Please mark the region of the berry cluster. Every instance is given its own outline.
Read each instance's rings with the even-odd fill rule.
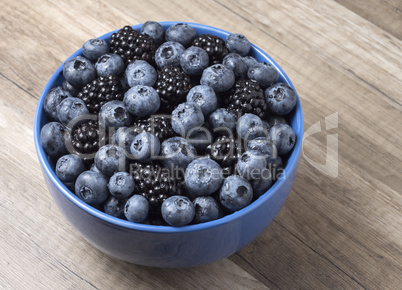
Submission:
[[[242,34],[229,34],[225,40],[215,35],[198,34],[192,26],[185,23],[174,24],[166,30],[157,22],[147,21],[138,32],[129,25],[112,34],[109,40],[91,39],[84,43],[81,55],[67,61],[63,68],[64,84],[50,91],[45,100],[44,110],[49,122],[42,127],[40,138],[43,148],[55,164],[55,174],[78,198],[110,215],[133,222],[177,226],[211,221],[245,207],[267,191],[283,171],[283,163],[295,145],[296,137],[286,118],[294,110],[297,98],[293,88],[279,81],[277,69],[269,63],[261,63],[250,54],[251,44]]]

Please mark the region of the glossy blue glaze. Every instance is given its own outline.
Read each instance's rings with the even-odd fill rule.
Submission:
[[[241,210],[217,220],[206,223],[181,227],[156,226],[133,223],[110,216],[90,206],[79,199],[60,182],[54,172],[40,143],[39,137],[41,128],[47,121],[43,108],[45,97],[51,88],[61,84],[63,79],[61,65],[52,76],[46,85],[42,93],[37,106],[34,123],[34,134],[36,150],[49,191],[57,205],[70,224],[90,243],[107,254],[122,260],[137,264],[156,267],[190,267],[210,263],[228,256],[244,247],[264,231],[281,209],[291,189],[295,178],[302,146],[303,126],[303,117],[300,99],[297,100],[296,110],[292,114],[291,125],[297,137],[297,142],[289,158],[285,163],[285,178],[279,180],[264,194],[250,205]],[[259,61],[265,61],[275,66],[279,73],[279,81],[285,82],[294,88],[291,82],[281,68],[266,54],[252,44],[251,55]],[[195,28],[198,34],[205,33],[213,34],[225,38],[229,33],[219,29],[200,24],[188,23]],[[161,22],[165,30],[175,22]],[[99,38],[108,39],[113,31]],[[82,53],[80,49],[68,59]],[[133,29],[140,30],[141,25],[134,25]]]

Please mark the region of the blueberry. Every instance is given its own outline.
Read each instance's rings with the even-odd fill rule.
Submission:
[[[63,100],[68,97],[72,97],[72,96],[69,91],[63,89],[63,88],[59,86],[50,90],[50,92],[46,95],[44,103],[44,110],[47,117],[52,121],[59,121],[57,115],[57,107],[61,102]]]
[[[218,219],[221,215],[221,210],[218,203],[213,197],[209,196],[198,196],[200,197],[196,197],[193,201],[193,203],[195,210],[195,215],[193,221],[193,222],[198,223],[202,223]]]
[[[95,163],[93,163],[90,168],[90,171],[93,171],[101,174],[104,175],[104,176],[107,180],[109,178],[103,174],[102,171],[99,170],[99,168],[97,168]]]
[[[104,104],[101,108],[99,112],[99,121],[102,126],[107,129],[113,128],[117,128],[125,126],[131,125],[133,118],[132,116],[122,101],[113,100]]]
[[[234,73],[236,78],[238,78],[242,79],[246,77],[248,68],[242,57],[239,54],[235,53],[228,53],[224,58],[222,62],[223,64],[232,69]]]
[[[173,110],[172,115],[172,127],[175,132],[181,136],[185,136],[189,133],[191,129],[201,126],[204,122],[204,116],[200,107],[197,103],[191,102],[186,102],[188,103],[183,103],[179,105]]]
[[[116,172],[125,171],[126,167],[126,156],[123,149],[119,146],[113,145],[108,144],[101,147],[97,152],[95,156],[95,166],[106,176],[112,176]]]
[[[181,169],[185,170],[190,163],[196,158],[197,152],[194,146],[190,145],[186,139],[179,137],[174,137],[167,139],[161,144],[161,148],[162,162],[164,166],[169,169]]]
[[[64,80],[62,84],[62,88],[67,91],[72,95],[70,96],[77,96],[80,91],[80,90],[74,87],[69,83],[68,84],[67,80]]]
[[[69,154],[63,156],[59,158],[56,164],[55,172],[58,178],[63,182],[71,182],[75,181],[80,174],[84,171],[85,171],[85,167],[83,162],[81,158],[74,154]]]
[[[148,132],[142,132],[135,137],[130,147],[131,153],[133,158],[139,161],[144,163],[149,162],[159,155],[160,149],[160,142],[158,138],[154,135]]]
[[[284,83],[276,83],[265,90],[265,99],[269,110],[272,114],[281,115],[285,115],[292,111],[296,104],[297,100],[296,93],[291,87]]]
[[[133,141],[135,136],[137,135],[133,128],[127,127],[121,127],[116,130],[116,131],[112,136],[111,140],[111,144],[117,145],[122,148],[126,150],[126,153],[132,152],[131,151],[130,147]]]
[[[266,158],[268,164],[272,163],[278,156],[277,148],[276,147],[274,143],[269,138],[265,137],[258,137],[248,142],[247,147],[248,150],[256,150],[260,151],[262,155]]]
[[[147,62],[143,60],[136,60],[128,65],[125,74],[125,79],[127,83],[131,88],[137,85],[142,85],[152,87],[155,83],[157,79],[157,73],[154,67]]]
[[[163,42],[165,37],[164,34],[165,34],[162,26],[160,23],[153,21],[148,21],[144,23],[141,28],[141,33],[149,35],[154,41],[157,46],[158,46]]]
[[[210,114],[209,119],[209,121],[214,130],[214,132],[217,131],[222,131],[226,133],[227,129],[229,134],[233,134],[236,128],[237,118],[236,114],[233,112],[225,108],[219,108]]]
[[[268,119],[268,121],[269,127],[273,127],[275,125],[279,123],[288,124],[288,121],[282,116],[271,115]]]
[[[154,88],[148,86],[140,85],[136,85],[128,90],[125,94],[123,101],[127,108],[130,113],[137,117],[145,117],[154,114],[160,107],[160,98],[158,94]]]
[[[258,60],[251,56],[244,56],[243,59],[246,64],[247,68],[247,70],[254,65],[258,63]]]
[[[269,164],[267,168],[271,171],[273,181],[275,181],[280,178],[280,176],[284,171],[282,159],[279,155],[274,161]]]
[[[243,35],[241,34],[233,33],[229,35],[228,35],[226,39],[226,46],[230,52],[235,53],[236,53],[242,56],[246,56],[249,52],[251,47],[251,45],[247,38]]]
[[[200,107],[204,115],[208,115],[214,111],[217,107],[218,100],[215,92],[211,87],[204,85],[200,85],[192,87],[187,95],[187,102],[193,102],[197,103]]]
[[[272,184],[272,176],[271,172],[268,168],[264,168],[262,172],[261,177],[251,180],[250,183],[252,187],[253,191],[253,195],[255,199],[267,192],[268,188],[269,189]]]
[[[192,46],[192,47],[187,48],[182,54],[180,58],[180,64],[184,72],[191,75],[201,75],[204,69],[208,67],[209,61],[209,57],[207,52],[203,49],[199,47]]]
[[[193,41],[197,34],[194,28],[189,25],[185,23],[178,23],[169,27],[166,32],[165,37],[166,41],[171,41],[180,43],[185,47],[189,46],[192,42]]]
[[[133,177],[128,173],[126,172],[115,172],[111,177],[109,180],[108,184],[108,188],[111,195],[118,199],[125,199],[129,197],[134,193],[135,185]]]
[[[198,158],[191,162],[187,167],[185,173],[185,179],[186,189],[192,194],[198,196],[205,195],[209,195],[218,190],[223,182],[223,176],[222,169],[218,163],[209,158]]]
[[[75,184],[75,194],[82,200],[90,205],[99,205],[105,202],[109,195],[107,185],[107,181],[103,175],[99,173],[92,171],[83,171],[78,177]]]
[[[124,73],[123,76],[120,77],[119,80],[123,92],[126,92],[130,87],[127,82],[125,78]]]
[[[118,199],[113,196],[109,196],[109,197],[105,202],[103,206],[103,209],[105,213],[112,216],[117,218],[121,218],[121,219],[125,217],[124,214],[124,209],[127,199]]]
[[[235,81],[235,76],[232,70],[228,67],[222,64],[215,64],[205,69],[202,75],[200,82],[203,85],[207,85],[213,88],[217,92],[224,92],[230,89],[234,85]]]
[[[193,145],[199,154],[200,154],[205,151],[209,144],[211,144],[213,140],[213,135],[210,131],[206,126],[202,126],[200,127],[194,128],[187,136],[187,140],[189,144]]]
[[[250,181],[252,180],[261,178],[262,174],[267,166],[267,162],[265,157],[260,151],[254,150],[248,150],[243,153],[238,160],[236,165],[236,169],[240,176],[245,178]]]
[[[98,58],[97,62],[95,64],[95,68],[98,76],[101,77],[105,77],[111,75],[117,76],[121,76],[124,72],[124,61],[120,55],[112,53],[107,53]]]
[[[68,152],[66,145],[70,140],[70,133],[68,129],[63,125],[57,122],[50,122],[46,124],[41,128],[40,139],[41,145],[47,154],[52,157],[60,157]]]
[[[185,49],[184,46],[177,42],[173,42],[169,41],[164,43],[159,46],[155,53],[155,61],[158,67],[161,69],[168,66],[179,67],[180,65],[180,60],[181,56]]]
[[[68,83],[69,83],[74,87],[78,89],[81,88],[88,83],[92,81],[96,78],[96,70],[91,61],[84,57],[80,56],[76,56],[76,57],[69,60],[64,63],[63,70],[63,74]]]
[[[262,124],[263,130],[266,130],[263,132],[269,132],[270,127],[271,127],[269,123],[267,121],[263,120],[262,119]]]
[[[237,122],[236,129],[237,132],[240,137],[244,140],[250,140],[254,139],[258,137],[264,137],[264,131],[262,121],[259,117],[253,114],[245,114],[239,118]]]
[[[240,176],[236,175],[228,176],[224,181],[219,193],[219,199],[223,207],[233,212],[241,209],[247,206],[251,201],[253,197],[253,191],[250,183],[244,178]]]
[[[162,203],[161,209],[162,217],[169,225],[174,226],[183,226],[191,223],[194,217],[195,213],[195,209],[193,204],[187,197],[183,196],[179,196],[175,195],[168,198]]]
[[[147,200],[144,196],[135,194],[130,198],[127,201],[124,208],[124,214],[127,219],[128,220],[132,222],[138,223],[142,222],[147,218],[149,210],[149,204]]]
[[[83,117],[90,114],[89,110],[87,109],[86,105],[82,99],[74,97],[68,97],[64,99],[63,99],[57,107],[57,116],[61,123],[65,125],[67,125],[73,120],[76,118]]]
[[[101,39],[90,39],[85,42],[82,48],[82,52],[85,57],[94,62],[100,57],[105,54],[109,52],[109,46],[105,40]]]
[[[259,83],[262,88],[266,88],[270,86],[275,83],[278,79],[278,72],[275,68],[275,67],[270,64],[264,62],[262,63],[258,63],[249,68],[247,73],[248,77],[249,78],[255,80]]]
[[[289,153],[293,148],[296,142],[296,137],[293,131],[292,127],[286,124],[278,123],[271,128],[269,132],[269,136],[272,141],[276,145],[278,152],[279,155],[283,155]]]

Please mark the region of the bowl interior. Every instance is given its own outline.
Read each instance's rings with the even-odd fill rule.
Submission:
[[[243,209],[219,219],[209,222],[181,227],[159,226],[134,223],[110,216],[98,210],[82,201],[73,193],[59,180],[55,174],[53,165],[49,160],[40,143],[40,129],[48,122],[43,109],[45,97],[53,87],[61,85],[64,80],[63,73],[63,63],[51,77],[45,87],[41,94],[36,110],[34,122],[34,137],[37,154],[43,171],[62,194],[78,207],[101,220],[117,227],[139,231],[166,233],[194,231],[214,227],[227,223],[240,218],[256,207],[263,203],[273,195],[287,182],[286,179],[279,179],[274,184],[267,192]],[[302,140],[304,128],[302,108],[298,95],[296,107],[290,115],[290,123],[295,133],[297,140],[294,148],[288,157],[284,159],[285,173],[294,167],[298,165],[298,161],[302,147]],[[285,73],[275,61],[258,47],[253,44],[251,46],[250,55],[254,57],[260,62],[266,62],[272,64],[277,70],[279,74],[278,81],[286,83],[296,91],[293,85]],[[230,33],[223,30],[205,25],[193,23],[188,23],[197,30],[197,34],[212,34],[225,39]],[[103,35],[100,38],[108,41],[112,33],[119,31],[116,30]],[[165,29],[178,22],[160,22]],[[65,61],[83,53],[81,47]],[[142,24],[132,26],[135,29],[140,31]]]

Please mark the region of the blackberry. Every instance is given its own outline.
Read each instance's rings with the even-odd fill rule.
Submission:
[[[130,26],[125,26],[116,33],[112,33],[110,41],[110,50],[114,53],[120,55],[123,59],[126,66],[130,63],[136,60],[144,60],[152,64],[154,61],[156,46],[153,39],[149,35],[145,34],[141,34]]]
[[[171,117],[164,115],[154,115],[146,119],[140,119],[134,122],[134,123],[131,127],[136,135],[145,131],[155,135],[161,143],[165,140],[176,135],[172,127],[171,122]]]
[[[265,100],[263,91],[260,87],[258,82],[254,80],[246,79],[243,79],[236,81],[235,85],[227,92],[223,94],[223,105],[229,109],[237,114],[244,115],[242,114],[250,113],[254,114],[263,119],[265,118],[267,110],[267,106]]]
[[[164,200],[173,195],[183,195],[182,186],[184,179],[183,174],[174,174],[156,162],[152,162],[145,164],[138,162],[132,162],[130,165],[130,173],[133,177],[136,185],[134,194],[139,194],[145,197],[149,201],[151,215],[160,215],[160,208]]]
[[[84,86],[78,94],[77,97],[83,100],[87,107],[90,113],[94,113],[95,114],[99,113],[101,107],[107,102],[114,100],[123,100],[124,94],[120,81],[114,76],[110,75],[105,77],[100,77],[96,79]]]
[[[73,148],[78,152],[76,153],[89,154],[94,153],[98,151],[100,141],[104,139],[101,135],[98,122],[94,120],[89,120],[81,123],[73,128],[72,132],[72,136],[71,140]]]
[[[200,47],[206,51],[208,53],[209,57],[209,64],[211,65],[219,63],[222,63],[223,58],[229,53],[229,52],[225,44],[225,41],[221,38],[220,37],[208,34],[200,34],[200,35],[196,37],[193,41],[192,46],[195,46]]]
[[[159,71],[158,72],[157,80],[154,87],[159,95],[161,102],[160,111],[162,112],[171,113],[175,107],[181,103],[186,102],[186,97],[188,93],[192,86],[190,76],[182,71],[179,67],[171,67],[166,67]]]
[[[238,158],[243,154],[244,150],[242,142],[238,140],[225,135],[217,137],[214,142],[209,145],[206,150],[207,156],[218,163],[222,168],[224,176],[225,177],[236,173],[235,168]]]

